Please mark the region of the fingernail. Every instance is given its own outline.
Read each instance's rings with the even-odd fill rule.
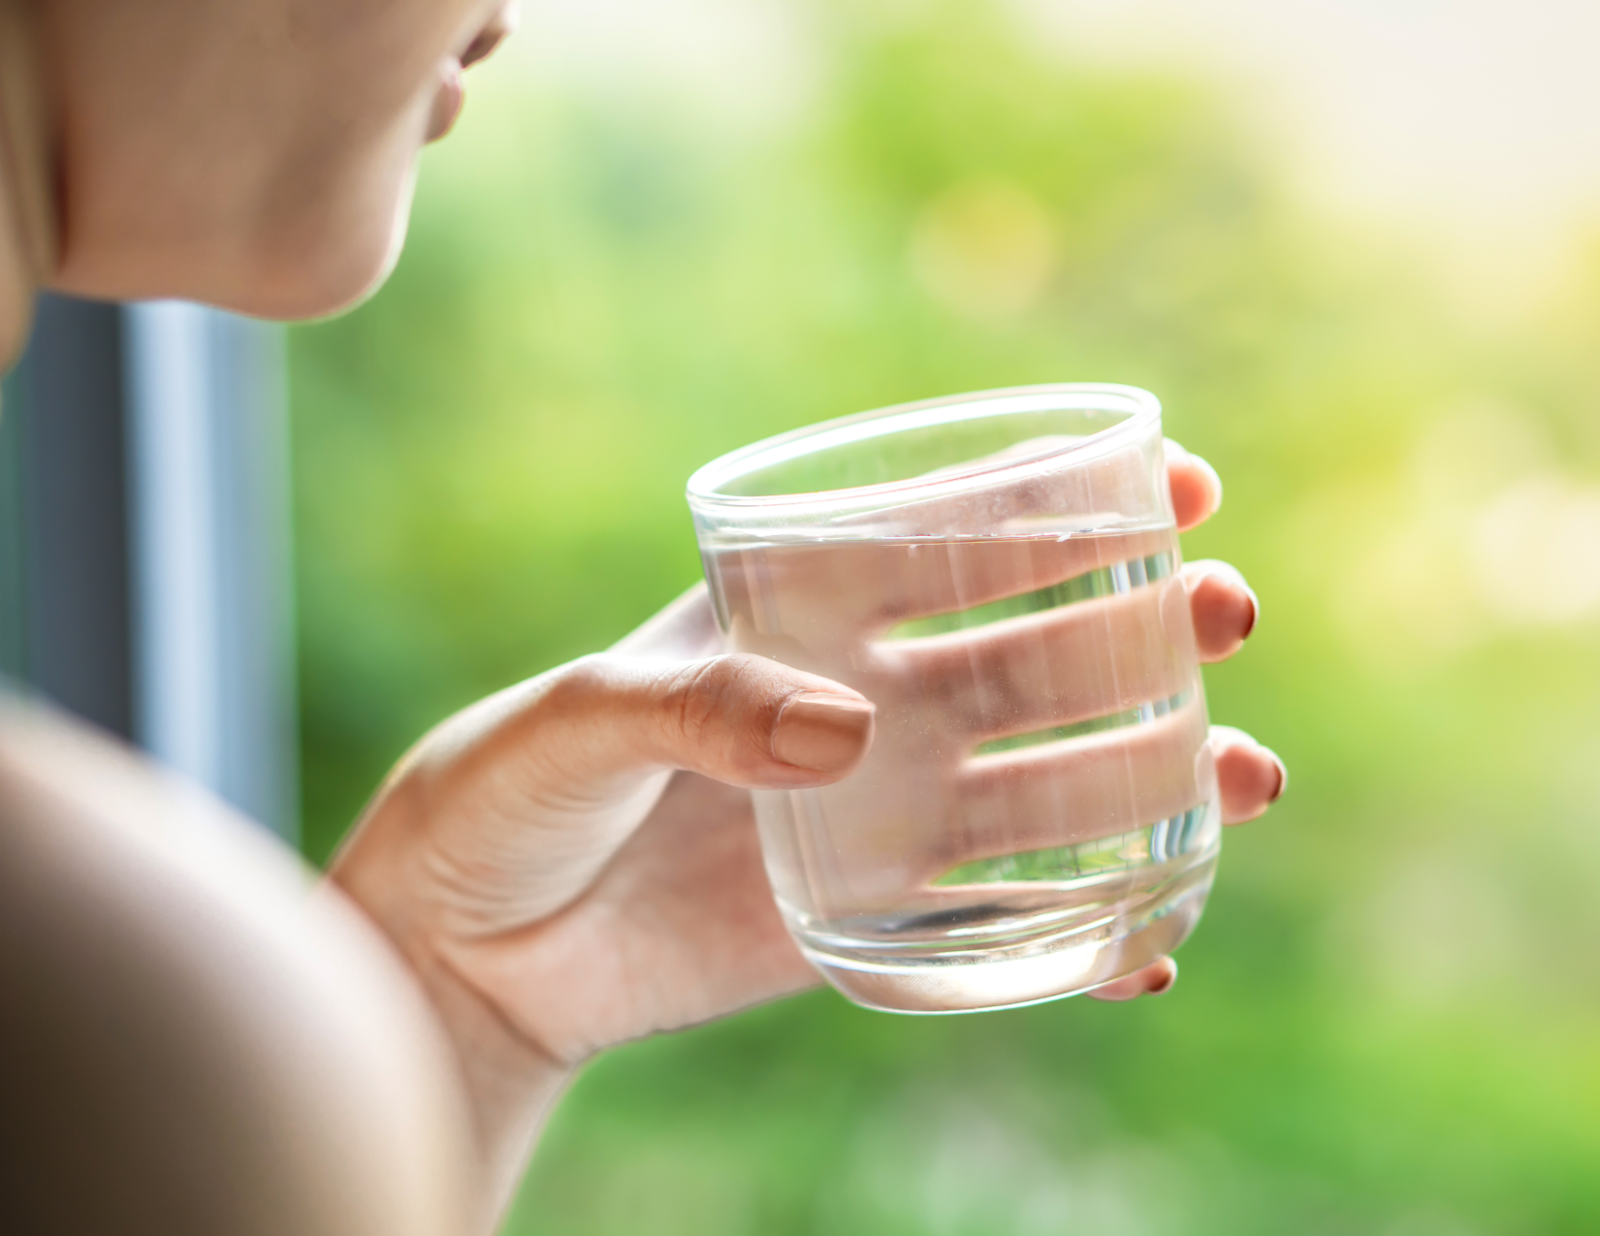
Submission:
[[[1177,976],[1177,965],[1174,961],[1161,977],[1156,979],[1154,983],[1147,985],[1146,994],[1151,995],[1160,995],[1166,993],[1174,986]]]
[[[844,772],[859,762],[870,742],[874,720],[874,707],[869,701],[825,692],[801,692],[790,698],[781,709],[772,733],[771,750],[775,758],[793,766],[819,772]]]
[[[1240,639],[1246,639],[1252,634],[1258,623],[1260,614],[1260,604],[1257,596],[1252,588],[1247,584],[1243,584],[1251,606],[1250,617]]]
[[[1229,589],[1242,591],[1248,602],[1249,610],[1246,622],[1237,637],[1241,641],[1248,639],[1259,623],[1261,608],[1258,596],[1239,571],[1229,564],[1215,561],[1200,561],[1189,564],[1188,570],[1195,573],[1184,576],[1191,597],[1205,581],[1212,580]]]
[[[1288,783],[1288,772],[1285,763],[1275,752],[1268,750],[1267,752],[1271,757],[1278,771],[1278,781],[1277,788],[1269,798],[1267,802],[1272,803],[1278,801],[1286,791]]]

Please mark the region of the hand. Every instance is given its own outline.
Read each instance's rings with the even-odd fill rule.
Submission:
[[[693,590],[605,655],[581,659],[481,702],[439,726],[397,767],[334,868],[334,877],[393,937],[428,987],[462,1058],[494,1187],[509,1192],[541,1117],[571,1069],[605,1046],[725,1014],[817,983],[779,919],[765,876],[746,788],[800,788],[830,784],[853,770],[870,744],[871,708],[851,689],[753,655],[717,656],[721,641],[702,589]],[[1233,655],[1256,624],[1256,599],[1235,571],[1218,563],[1193,563],[1183,570],[1200,658],[1213,662]],[[1212,736],[1225,822],[1253,819],[1282,792],[1285,774],[1277,757],[1236,731],[1218,727]],[[1194,527],[1216,509],[1221,487],[1205,462],[1169,446],[1169,480],[1180,529]],[[1092,994],[1101,999],[1124,999],[1169,988],[1177,970],[1163,959]],[[808,691],[835,700],[837,708],[793,706]]]

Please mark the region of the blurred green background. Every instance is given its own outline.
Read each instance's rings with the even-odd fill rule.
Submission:
[[[1229,834],[1221,875],[1172,995],[1117,1007],[1079,999],[1006,1014],[920,1020],[863,1012],[825,991],[613,1053],[589,1068],[555,1117],[509,1224],[511,1233],[657,1234],[1367,1234],[1423,1236],[1600,1231],[1600,639],[1600,260],[1575,259],[1563,293],[1510,319],[1469,312],[1407,244],[1302,208],[1270,153],[1242,132],[1219,84],[1082,63],[1039,50],[998,7],[939,4],[822,6],[818,87],[774,121],[706,112],[655,92],[566,90],[512,57],[478,75],[460,130],[425,158],[409,245],[388,287],[353,314],[292,333],[307,853],[322,861],[390,762],[431,723],[481,694],[613,641],[699,576],[682,486],[692,468],[722,451],[785,428],[874,406],[982,387],[1077,379],[1141,384],[1163,398],[1169,433],[1219,467],[1228,500],[1185,553],[1236,562],[1263,597],[1263,622],[1242,656],[1207,673],[1213,719],[1249,729],[1287,758],[1294,784],[1268,819]]]

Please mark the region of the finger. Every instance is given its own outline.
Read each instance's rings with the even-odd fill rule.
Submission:
[[[1014,528],[1022,534],[1039,531],[1039,516],[1044,512],[1068,512],[1088,520],[1087,527],[1101,522],[1113,524],[1133,514],[1152,515],[1159,500],[1152,488],[1153,467],[1141,443],[1124,442],[1081,453],[1077,448],[1084,440],[1045,436],[973,463],[982,467],[986,461],[1006,468],[1002,484],[973,487],[964,484],[942,485],[937,471],[919,478],[927,484],[920,496],[910,493],[888,510],[878,509],[839,522],[876,527],[883,536],[963,536],[977,526],[1004,532]]]
[[[1088,993],[1093,998],[1110,1002],[1120,1002],[1134,999],[1144,995],[1159,995],[1169,991],[1176,981],[1178,970],[1177,964],[1171,957],[1163,957],[1131,975],[1094,989]]]
[[[1002,540],[981,538],[958,541],[941,548],[941,560],[936,570],[930,570],[928,560],[906,555],[902,547],[876,579],[890,585],[898,612],[891,614],[895,621],[968,611],[999,601],[1032,603],[1039,608],[1065,603],[1057,596],[1027,596],[1105,568],[1127,568],[1118,586],[1123,589],[1162,578],[1172,572],[1174,546],[1169,531],[1159,529],[1083,536],[1030,537]]]
[[[875,709],[858,691],[753,655],[728,655],[700,661],[661,665],[630,657],[602,656],[582,659],[533,684],[536,697],[526,709],[529,750],[564,781],[580,786],[608,786],[617,778],[668,768],[685,769],[745,788],[798,788],[831,783],[855,769],[871,744]]]
[[[1228,726],[1212,726],[1210,744],[1215,755],[1224,824],[1237,824],[1257,818],[1286,791],[1288,780],[1287,767],[1276,754],[1243,732]]]
[[[825,629],[883,631],[908,620],[961,613],[997,601],[1021,598],[1099,569],[1127,565],[1158,576],[1169,572],[1171,532],[1163,528],[1088,536],[1039,536],[1041,512],[1068,511],[1087,519],[1103,513],[1111,524],[1149,506],[1150,470],[1142,451],[1126,451],[1022,479],[998,492],[938,496],[896,505],[889,524],[880,510],[871,516],[873,534],[850,542],[784,549],[730,548],[716,554],[727,563],[715,572],[726,591],[727,612],[735,616],[781,605],[770,626],[786,630]],[[1173,443],[1168,450],[1167,475],[1179,529],[1192,528],[1218,507],[1222,487],[1210,465]],[[952,541],[937,547],[937,560],[903,538],[935,539],[947,533]],[[996,536],[971,538],[975,526],[996,530]],[[746,595],[751,586],[762,589],[760,599]]]
[[[1039,609],[1055,602],[1027,595],[1102,568],[1126,565],[1142,577],[1157,578],[1171,573],[1173,539],[1168,529],[1076,537],[969,538],[933,546],[910,542],[865,540],[768,548],[732,548],[716,551],[711,563],[729,615],[762,614],[765,630],[812,631],[811,640],[833,630],[851,642],[884,634],[896,639],[895,625],[930,616],[965,614],[977,607],[1017,598],[1037,600]]]
[[[1203,458],[1191,454],[1175,441],[1166,439],[1164,448],[1169,485],[1178,531],[1187,531],[1200,524],[1219,509],[1223,498],[1222,482],[1214,468]]]
[[[1240,573],[1229,564],[1212,560],[1202,560],[1187,564],[1180,573],[1189,594],[1197,648],[1200,659],[1204,664],[1222,661],[1234,655],[1253,631],[1259,618],[1259,600]]]
[[[1071,844],[1132,831],[1181,814],[1209,797],[1210,760],[1205,757],[1204,709],[1196,702],[1165,716],[1134,725],[1003,754],[979,756],[968,760],[954,780],[965,826],[951,844],[963,849],[951,857],[952,863]]]
[[[1167,621],[1165,587],[1138,587],[1127,593],[1066,605],[1041,613],[940,636],[878,644],[876,661],[884,672],[908,680],[940,683],[951,725],[980,741],[1077,723],[1172,699],[1191,686],[1193,659],[1186,630],[1178,632],[1183,643],[1173,641],[1167,628],[1181,625],[1188,594],[1182,586],[1174,588],[1175,622]]]

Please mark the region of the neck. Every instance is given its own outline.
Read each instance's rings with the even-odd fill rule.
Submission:
[[[31,317],[34,293],[55,266],[55,232],[40,54],[32,0],[0,0],[0,371],[10,364],[24,341]]]

